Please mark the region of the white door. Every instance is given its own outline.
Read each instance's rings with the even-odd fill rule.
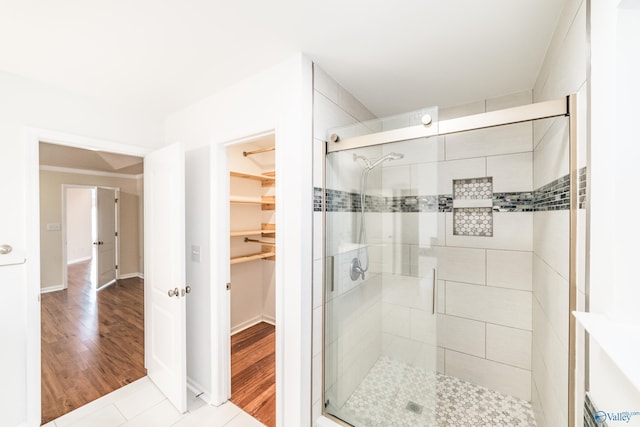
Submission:
[[[95,284],[98,289],[111,283],[116,280],[116,194],[114,189],[101,188],[98,186],[96,196],[96,237],[93,243],[95,251],[96,267],[95,273],[97,278]]]
[[[181,413],[186,411],[186,364],[185,265],[185,189],[184,152],[181,144],[174,144],[147,155],[144,161],[144,232],[145,264],[144,268],[145,284],[145,356],[148,375],[151,379]]]

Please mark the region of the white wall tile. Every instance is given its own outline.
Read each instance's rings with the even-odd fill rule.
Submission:
[[[446,374],[466,380],[475,384],[481,385],[499,392],[515,396],[528,401],[531,399],[531,373],[530,371],[481,358],[449,350],[445,350],[445,370]]]
[[[350,125],[357,123],[357,120],[352,116],[347,113],[328,98],[316,91],[314,98],[314,138],[324,141],[327,139],[326,132],[330,129],[343,126]]]
[[[523,105],[532,104],[532,91],[530,90],[523,91],[492,98],[486,100],[486,112],[505,109]]]
[[[531,350],[532,332],[515,328],[506,327],[492,324],[487,324],[486,339],[486,358],[492,360],[529,370],[531,370]]]
[[[382,188],[375,193],[387,197],[413,195],[417,194],[411,191],[411,168],[409,165],[403,166],[394,165],[381,168],[382,178]]]
[[[560,117],[555,119],[551,127],[546,133],[541,141],[536,147],[534,151],[533,172],[533,180],[534,190],[570,173],[569,172],[569,146],[568,119],[565,117]]]
[[[386,144],[382,146],[382,156],[392,152],[403,154],[403,158],[384,163],[382,168],[400,165],[406,166],[427,163],[433,163],[444,159],[444,137],[430,137],[426,138],[420,138],[412,140],[402,141],[391,144]]]
[[[406,307],[427,310],[431,310],[431,289],[430,280],[421,280],[416,277],[386,274],[382,276],[382,302]]]
[[[338,102],[338,83],[316,64],[313,65],[314,80],[313,84],[315,90],[319,92],[328,98],[328,99],[337,104]]]
[[[337,104],[345,111],[352,116],[361,122],[371,120],[377,117],[372,113],[358,100],[349,92],[340,86],[338,86],[338,100]]]
[[[533,262],[533,295],[535,300],[539,303],[550,326],[557,337],[561,341],[565,347],[568,347],[568,338],[569,322],[568,318],[569,306],[569,285],[568,281],[559,275],[537,256],[534,255]]]
[[[531,152],[513,154],[487,157],[487,176],[493,177],[493,192],[509,192],[532,191],[533,155]]]
[[[533,146],[532,141],[532,122],[521,123],[501,126],[492,128],[469,131],[455,134],[446,135],[445,140],[445,155],[447,160],[475,158],[477,157],[499,155],[532,151]]]
[[[437,329],[438,345],[446,349],[455,350],[464,353],[480,357],[485,357],[485,323],[464,318],[445,315],[437,315]]]
[[[549,393],[559,398],[565,398],[568,394],[568,347],[561,342],[555,333],[538,302],[534,299],[533,312],[533,318],[534,324],[532,346],[532,364],[538,357],[543,365],[537,367],[542,370],[541,375],[544,375],[544,380],[545,390],[540,390],[544,395],[540,397],[546,398]],[[568,411],[565,407],[564,412]]]
[[[480,114],[485,112],[485,100],[470,103],[453,106],[439,108],[438,115],[439,121],[449,120],[449,119],[467,116],[468,115]]]
[[[421,235],[421,231],[418,226],[423,225],[418,221],[423,214],[411,212],[405,213],[392,213],[386,212],[378,214],[378,217],[381,218],[382,228],[373,220],[370,228],[368,225],[367,229],[378,228],[382,234],[381,241],[385,243],[391,243],[411,245],[416,245],[420,243]],[[432,234],[437,231],[437,225],[433,224],[430,231]],[[375,231],[366,233],[374,239]],[[431,216],[433,223],[435,223],[435,217]],[[424,236],[425,240],[432,236]],[[430,225],[428,222],[425,226]]]
[[[535,338],[533,342],[532,359],[532,373],[538,392],[540,406],[544,415],[544,420],[549,427],[553,426],[568,425],[567,410],[567,405],[564,403],[568,401],[568,387],[563,390],[557,390],[553,384],[558,379],[554,379],[546,368],[539,349],[536,348],[537,344]]]
[[[479,284],[485,284],[486,272],[486,258],[484,249],[476,249],[453,247],[437,247],[438,267],[437,275],[440,280],[454,281]]]
[[[441,374],[445,374],[445,351],[443,347],[437,347],[437,372]]]
[[[531,309],[532,299],[531,292],[454,282],[446,282],[446,314],[523,329],[531,330]]]
[[[412,194],[423,196],[428,195],[437,195],[439,187],[438,185],[439,175],[439,163],[435,162],[429,163],[418,163],[410,165],[411,171],[411,188]]]
[[[447,232],[446,239],[447,245],[462,247],[475,248],[501,249],[505,250],[528,251],[532,251],[533,229],[533,222],[534,214],[531,212],[493,212],[493,236],[491,237],[453,235],[453,213],[446,213],[446,224]]]
[[[563,277],[568,280],[569,276],[569,228],[570,213],[567,209],[560,211],[549,211],[535,212],[533,216],[533,249],[534,253],[547,263],[551,268]]]
[[[491,286],[532,291],[532,252],[528,251],[515,251],[487,250],[487,285]]]
[[[453,194],[453,187],[452,180],[457,179],[474,178],[487,176],[486,173],[486,163],[484,158],[469,158],[469,159],[445,161],[441,162],[437,165],[438,169],[438,194]]]
[[[440,313],[446,313],[446,300],[445,281],[443,280],[437,280],[437,312]]]
[[[432,313],[430,309],[428,311],[416,309],[410,309],[410,324],[411,338],[416,341],[430,345],[435,349],[437,338],[436,323],[436,316]]]
[[[382,316],[383,319],[382,324],[382,331],[385,333],[406,338],[411,338],[411,331],[410,327],[411,317],[411,309],[408,307],[392,304],[384,303],[382,305],[383,309]]]

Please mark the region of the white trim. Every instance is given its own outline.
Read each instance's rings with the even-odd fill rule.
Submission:
[[[250,328],[262,322],[270,324],[275,326],[275,320],[272,316],[258,315],[235,326],[230,329],[230,335],[234,335],[245,330]]]
[[[53,172],[74,174],[96,176],[102,176],[118,178],[127,179],[141,179],[143,176],[143,174],[126,174],[104,171],[89,170],[72,168],[55,166],[45,165],[40,165],[39,168],[42,171],[46,171]]]
[[[57,291],[67,289],[65,288],[67,287],[62,284],[58,284],[60,285],[55,285],[42,288],[41,287],[40,293],[43,294]]]
[[[94,259],[93,258],[92,256],[86,256],[88,257],[83,257],[70,260],[67,260],[67,265],[75,264],[78,263],[90,260]]]
[[[143,274],[139,272],[136,272],[134,273],[121,274],[119,278],[119,279],[123,279],[136,278],[144,279]]]

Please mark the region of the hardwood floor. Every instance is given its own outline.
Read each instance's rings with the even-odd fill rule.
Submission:
[[[143,279],[135,278],[122,280],[98,292],[93,293],[90,278],[92,264],[88,261],[68,266],[69,286],[67,290],[43,294],[41,298],[42,390],[42,420],[43,424],[146,375],[144,364],[144,340]]]
[[[275,327],[263,322],[236,334],[231,337],[231,360],[232,392],[231,401],[248,413],[269,427],[275,427]]]

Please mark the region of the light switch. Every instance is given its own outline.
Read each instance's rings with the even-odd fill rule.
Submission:
[[[47,231],[60,231],[61,229],[61,224],[59,223],[48,223],[46,226]]]
[[[192,262],[196,262],[199,263],[200,261],[200,246],[196,245],[192,245],[191,248],[191,258]]]

